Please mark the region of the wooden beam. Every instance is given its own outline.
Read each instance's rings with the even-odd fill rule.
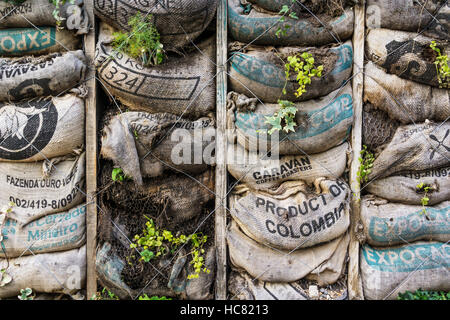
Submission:
[[[349,247],[348,284],[348,289],[349,299],[354,300],[363,300],[363,293],[359,269],[359,243],[358,238],[360,223],[360,184],[357,179],[357,172],[359,168],[359,159],[362,143],[362,120],[363,98],[363,80],[364,52],[365,26],[365,5],[363,0],[363,4],[355,5],[355,13],[353,43],[354,60],[353,71],[353,99],[354,121],[351,139],[352,151],[352,159],[350,169],[350,184],[353,194],[351,206],[352,206],[350,230],[351,237]]]
[[[86,183],[87,202],[86,213],[86,243],[87,279],[86,288],[88,300],[97,292],[97,280],[95,268],[96,257],[97,215],[97,200],[95,195],[97,191],[97,111],[95,68],[93,64],[95,53],[95,47],[96,43],[95,36],[95,17],[93,11],[93,0],[85,0],[85,6],[88,13],[91,26],[90,32],[84,37],[84,49],[88,62],[88,69],[86,75],[87,82],[86,83],[89,92],[85,101],[86,111]]]
[[[215,191],[216,195],[215,208],[215,233],[216,255],[216,275],[215,296],[216,300],[225,300],[227,295],[226,276],[227,264],[226,230],[227,182],[226,155],[226,107],[227,85],[226,63],[227,57],[227,0],[219,0],[217,11],[217,64],[216,95],[216,121],[217,125],[216,134],[216,158]]]

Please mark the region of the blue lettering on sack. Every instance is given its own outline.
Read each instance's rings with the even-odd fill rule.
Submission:
[[[0,30],[0,54],[10,54],[32,52],[48,48],[55,45],[56,28],[52,27],[44,27],[39,30],[32,28],[16,28]]]
[[[417,270],[437,269],[450,267],[450,245],[443,243],[431,243],[427,244],[414,244],[398,248],[374,249],[367,245],[362,247],[362,254],[365,261],[369,266],[383,272],[411,272]]]

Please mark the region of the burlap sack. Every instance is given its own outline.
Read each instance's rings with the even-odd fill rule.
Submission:
[[[285,182],[279,187],[286,190],[275,197],[263,192],[253,192],[243,185],[237,186],[234,190],[236,194],[230,197],[229,202],[231,215],[244,233],[249,237],[257,242],[266,244],[272,247],[284,250],[294,250],[311,247],[337,238],[347,231],[350,221],[350,189],[344,181],[319,179],[314,182],[314,187],[306,185],[303,181]]]
[[[344,6],[347,7],[347,5],[354,5],[358,0],[346,0],[337,2],[336,4],[331,2],[330,0],[300,0],[302,1],[282,0],[275,1],[269,0],[241,0],[241,4],[248,2],[256,5],[264,9],[277,13],[286,5],[288,6],[290,10],[289,12],[294,12],[298,15],[306,12],[319,13],[335,13],[340,12],[344,10]]]
[[[445,166],[449,164],[450,154],[449,142],[450,140],[450,122],[448,121],[441,124],[427,121],[423,123],[401,126],[397,129],[392,139],[375,159],[373,163],[372,172],[367,176],[369,180],[382,178],[400,172],[409,170],[414,171],[418,171]]]
[[[449,271],[450,263],[450,245],[438,242],[415,242],[413,244],[393,247],[381,248],[373,248],[367,245],[361,246],[360,261],[360,267],[364,298],[368,300],[378,300],[385,299],[396,300],[399,293],[407,291],[413,292],[419,289],[435,291],[450,291],[450,275]]]
[[[273,195],[283,193],[285,189],[279,186],[283,181],[297,181],[301,180],[309,184],[313,183],[316,178],[322,177],[336,179],[344,173],[347,161],[347,153],[349,149],[348,143],[344,143],[336,147],[322,153],[309,155],[283,156],[279,158],[265,158],[266,153],[260,154],[255,152],[250,153],[239,145],[229,145],[227,155],[228,171],[233,177],[253,190],[261,190]]]
[[[350,132],[353,121],[353,106],[351,85],[347,84],[342,90],[337,90],[322,98],[296,103],[295,106],[298,110],[295,119],[296,124],[295,131],[287,134],[281,130],[278,135],[278,139],[274,141],[277,145],[280,155],[299,154],[303,152],[310,154],[323,152],[342,143],[346,139]],[[266,150],[273,149],[272,138],[267,132],[272,128],[266,122],[266,116],[270,117],[281,107],[277,104],[257,104],[253,111],[242,110],[242,98],[246,101],[256,100],[234,93],[228,93],[228,105],[227,118],[228,128],[236,132],[237,142],[250,151],[257,151],[260,144],[267,146]]]
[[[0,298],[8,298],[12,297],[16,298],[20,294],[20,290],[28,287],[32,289],[33,293],[55,293],[74,294],[85,287],[86,277],[86,247],[85,245],[80,248],[66,251],[51,253],[45,253],[23,257],[13,259],[9,259],[9,268],[7,259],[0,259],[0,269],[6,269],[6,272],[12,277],[12,281],[8,284],[0,288]]]
[[[437,55],[429,46],[434,39],[419,35],[414,32],[407,32],[384,29],[373,29],[368,31],[366,38],[366,54],[371,61],[383,68],[384,71],[390,74],[394,74],[402,78],[411,80],[428,85],[439,87],[438,76],[436,66],[434,63]],[[450,52],[450,46],[446,43],[440,43],[441,50],[445,53]]]
[[[50,159],[55,157],[67,155],[75,152],[85,143],[85,109],[84,100],[75,94],[67,94],[59,97],[39,98],[29,101],[18,102],[14,104],[0,103],[0,161],[31,162]]]
[[[121,275],[124,267],[127,262],[112,251],[111,243],[106,242],[97,248],[96,263],[96,272],[99,282],[117,295],[121,299],[135,299],[140,295],[146,294],[150,296],[156,295],[161,296],[178,297],[182,299],[195,300],[204,300],[212,298],[211,287],[214,282],[215,258],[215,251],[213,247],[206,250],[205,263],[205,267],[211,271],[210,274],[200,273],[199,278],[195,279],[187,279],[186,276],[194,271],[185,257],[186,251],[180,251],[172,268],[170,274],[169,279],[163,279],[165,283],[161,283],[160,279],[155,279],[150,283],[143,283],[141,288],[134,289],[127,285],[122,279]],[[152,262],[162,270],[163,267],[156,262]]]
[[[160,206],[160,210],[159,214],[165,217],[172,222],[177,223],[181,223],[201,215],[204,209],[205,205],[215,197],[214,190],[214,170],[210,169],[200,174],[190,177],[183,174],[168,173],[161,177],[149,179],[144,179],[143,186],[138,186],[133,180],[127,180],[121,183],[115,183],[111,184],[111,171],[112,167],[102,168],[102,185],[110,187],[106,191],[102,193],[102,202],[109,207],[116,207],[137,214],[147,214],[151,206]]]
[[[0,252],[0,257],[5,258],[9,258],[32,254],[30,250],[35,254],[69,250],[75,248],[79,248],[85,243],[86,237],[86,225],[85,221],[86,211],[86,205],[82,204],[68,211],[59,213],[51,214],[33,221],[23,226],[17,224],[15,220],[11,219],[7,219],[0,226],[3,237],[2,243],[4,248]]]
[[[247,48],[245,53],[239,52],[231,53],[229,77],[230,89],[239,93],[242,93],[250,97],[257,97],[265,103],[277,103],[278,99],[293,101],[305,101],[326,95],[344,85],[351,75],[353,63],[353,53],[351,40],[350,40],[341,45],[323,48],[305,48],[289,47],[277,48],[278,52],[270,51],[263,47],[258,47],[254,46]],[[313,77],[310,84],[306,85],[306,92],[299,97],[294,94],[298,88],[297,75],[294,71],[291,71],[289,81],[286,83],[285,64],[278,56],[283,55],[286,62],[288,56],[305,51],[311,53],[315,59],[315,66],[323,65],[324,69],[321,77]],[[286,93],[286,95],[281,93],[286,84]]]
[[[354,13],[352,8],[346,9],[342,15],[335,18],[322,14],[318,16],[319,21],[309,14],[302,15],[299,20],[288,18],[283,22],[279,22],[281,16],[276,14],[261,13],[255,10],[251,10],[248,14],[244,13],[244,7],[240,5],[240,0],[230,0],[228,3],[228,21],[229,31],[231,35],[235,40],[247,43],[251,43],[261,45],[321,45],[338,42],[336,39],[344,40],[350,37],[353,33]],[[277,36],[276,33],[279,28],[284,29],[285,24],[289,26],[285,35]]]
[[[262,281],[275,282],[292,282],[303,278],[319,269],[329,261],[335,254],[338,258],[338,263],[327,269],[330,273],[323,277],[319,274],[321,281],[320,285],[330,284],[336,281],[342,273],[349,240],[348,234],[340,237],[330,242],[314,247],[292,251],[283,251],[272,249],[249,238],[239,229],[235,222],[231,222],[228,228],[226,236],[231,263],[233,267],[244,270],[252,276]],[[333,273],[333,277],[329,276]]]
[[[193,121],[186,120],[172,114],[166,113],[125,112],[111,118],[103,129],[101,153],[103,157],[111,160],[122,169],[125,175],[132,177],[138,184],[142,184],[142,177],[156,177],[162,175],[165,170],[171,170],[191,174],[198,174],[206,170],[209,165],[214,164],[213,152],[215,147],[214,139],[215,135],[214,119],[206,117]]]
[[[58,52],[76,50],[80,48],[81,40],[73,33],[67,30],[56,31],[58,30],[54,27],[40,27],[39,29],[33,28],[13,28],[0,30],[0,56],[7,56],[40,55]]]
[[[408,31],[424,34],[425,36],[449,40],[450,16],[450,5],[447,1],[437,0],[420,1],[406,0],[368,0],[366,3],[366,26],[369,28],[381,28]]]
[[[96,0],[94,3],[94,12],[101,20],[118,29],[130,31],[128,20],[138,13],[144,15],[151,14],[153,23],[159,32],[165,49],[180,48],[190,43],[198,37],[207,27],[214,17],[216,10],[218,0],[184,0],[162,1],[142,1],[122,0],[110,1]]]
[[[450,166],[441,168],[431,169],[420,171],[405,171],[389,177],[374,180],[363,188],[370,193],[393,202],[399,202],[407,204],[413,204],[417,205],[421,204],[421,199],[425,196],[425,192],[418,189],[417,185],[423,183],[432,189],[426,193],[429,200],[429,205],[433,205],[450,199]]]
[[[390,118],[398,121],[404,124],[422,122],[428,119],[430,120],[443,121],[450,117],[450,101],[449,90],[436,88],[409,80],[403,79],[395,75],[388,74],[371,62],[368,62],[365,66],[364,88],[363,101],[370,103],[376,108],[382,110],[388,114]]]
[[[371,245],[378,246],[388,246],[421,240],[431,240],[435,241],[446,242],[450,240],[450,201],[445,201],[437,205],[423,207],[420,205],[408,205],[386,202],[381,199],[370,196],[364,196],[361,202],[361,221],[364,227],[364,233],[366,237],[366,241]],[[426,210],[425,214],[422,210]]]
[[[296,282],[289,283],[274,283],[261,281],[257,279],[255,280],[245,272],[237,272],[233,271],[229,276],[228,282],[229,300],[308,300],[308,296]]]
[[[78,50],[64,53],[57,53],[37,58],[30,57],[18,58],[14,59],[10,58],[0,58],[0,80],[2,84],[0,88],[0,101],[14,101],[41,96],[55,96],[80,84],[83,79],[86,68],[86,59],[82,50]]]
[[[390,118],[387,113],[381,110],[375,108],[369,103],[365,103],[363,106],[362,133],[362,144],[367,146],[371,150],[375,151],[379,149],[383,149],[383,146],[391,140],[396,130],[400,124],[399,122]]]
[[[171,57],[161,65],[149,67],[142,67],[139,62],[115,50],[110,46],[113,29],[104,23],[100,23],[99,39],[97,45],[95,63],[100,81],[105,87],[108,94],[117,98],[126,106],[133,110],[145,111],[153,113],[166,112],[178,115],[183,115],[194,119],[204,116],[215,109],[215,44],[214,38],[210,38],[198,45],[199,49],[185,56]]]
[[[85,180],[85,155],[84,153],[72,160],[61,161],[57,158],[52,159],[52,163],[45,162],[25,163],[2,163],[0,166],[0,203],[5,204],[12,202],[16,203],[11,212],[8,214],[9,218],[16,220],[19,225],[25,225],[34,220],[38,219],[51,213],[66,211],[82,203],[85,197],[83,192]]]
[[[56,26],[56,21],[53,15],[55,8],[55,6],[47,0],[27,0],[22,3],[17,5],[10,3],[0,2],[0,28],[10,28],[36,26]],[[75,30],[78,35],[89,33],[89,19],[87,11],[85,9],[83,0],[74,0],[72,5],[69,0],[64,4],[59,5],[58,15],[61,22],[61,27],[70,30]]]

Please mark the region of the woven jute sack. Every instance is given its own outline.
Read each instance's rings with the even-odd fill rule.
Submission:
[[[261,45],[311,45],[318,46],[338,42],[337,39],[344,40],[349,38],[353,34],[354,15],[353,8],[347,8],[342,15],[336,17],[332,17],[325,14],[321,14],[316,18],[307,13],[296,19],[287,18],[283,23],[278,22],[282,16],[275,13],[260,12],[252,8],[247,13],[240,0],[230,0],[228,3],[228,25],[230,34],[235,40],[247,43],[251,43]],[[282,30],[286,29],[286,35],[277,36],[278,24]]]
[[[382,149],[385,144],[389,142],[392,138],[396,130],[400,124],[398,121],[391,119],[387,113],[381,110],[375,108],[369,103],[365,103],[363,106],[362,133],[362,143],[367,146],[370,150],[374,150]]]
[[[215,266],[215,247],[205,248],[205,267],[209,269],[210,273],[200,273],[199,277],[195,279],[187,279],[187,275],[193,272],[193,268],[187,260],[185,251],[181,250],[177,255],[168,280],[164,278],[167,283],[163,284],[154,279],[151,283],[142,283],[142,287],[133,289],[124,282],[121,275],[124,267],[127,262],[113,251],[110,243],[105,242],[97,248],[96,261],[96,273],[100,283],[111,290],[121,299],[135,299],[139,296],[145,294],[152,296],[156,295],[161,296],[177,297],[182,299],[195,300],[203,300],[212,299],[211,288],[214,282]],[[164,269],[163,265],[158,264],[158,268]],[[160,285],[155,286],[156,282]]]
[[[245,235],[239,228],[236,223],[232,221],[228,228],[226,236],[230,258],[232,266],[240,270],[244,270],[253,277],[262,281],[275,282],[293,282],[308,276],[312,277],[318,281],[319,285],[330,284],[334,283],[341,275],[343,271],[349,240],[348,234],[339,237],[327,243],[312,247],[293,251],[286,251],[276,250],[255,241]]]
[[[386,73],[382,68],[377,66],[373,62],[368,62],[365,67],[364,88],[363,98],[364,102],[369,103],[375,108],[386,112],[390,118],[404,124],[421,122],[427,120],[445,121],[450,115],[450,91],[445,89],[441,89],[400,78],[396,75]]]
[[[333,178],[338,178],[344,173],[347,162],[347,152],[349,152],[349,144],[346,142],[327,151],[321,153],[309,155],[290,155],[278,157],[266,157],[266,153],[249,152],[238,144],[236,145],[229,144],[227,153],[228,171],[233,177],[253,190],[261,190],[273,195],[283,193],[285,188],[279,186],[286,181],[303,181],[311,185],[318,177]]]
[[[296,127],[294,132],[287,133],[280,131],[275,141],[280,155],[299,154],[303,153],[312,154],[323,152],[342,143],[349,136],[353,120],[353,106],[351,85],[347,84],[344,88],[336,90],[324,97],[304,102],[295,103],[297,111],[295,118]],[[227,102],[227,127],[235,132],[237,142],[249,150],[254,151],[258,150],[259,145],[263,144],[268,151],[273,148],[271,136],[267,133],[271,126],[266,123],[266,117],[271,117],[280,108],[278,104],[267,104],[257,103],[255,98],[251,99],[233,92],[229,92]],[[254,110],[247,110],[250,106]]]
[[[31,162],[50,159],[56,157],[68,155],[77,152],[84,143],[85,139],[85,107],[84,100],[77,94],[67,94],[59,97],[37,98],[32,100],[13,103],[0,103],[0,161]]]
[[[214,164],[214,158],[213,151],[215,147],[215,122],[213,118],[204,117],[194,121],[186,120],[172,114],[166,113],[126,112],[112,117],[103,129],[103,133],[101,141],[101,154],[104,158],[112,160],[116,166],[122,168],[125,175],[132,177],[138,184],[142,184],[142,177],[154,177],[162,175],[165,170],[169,170],[186,173],[192,175],[198,174],[206,170],[208,166]]]
[[[450,166],[439,168],[418,171],[406,171],[384,178],[374,180],[363,188],[368,192],[375,195],[390,201],[408,204],[418,205],[422,203],[422,199],[425,195],[425,191],[419,186],[422,182],[424,186],[430,188],[426,193],[429,205],[433,205],[450,199]]]
[[[435,63],[437,54],[429,47],[433,39],[425,36],[417,35],[417,33],[383,29],[370,29],[366,37],[366,52],[369,59],[376,64],[384,69],[384,71],[390,74],[394,74],[402,78],[411,80],[428,85],[439,87],[438,75]],[[439,43],[440,51],[446,52],[450,52],[450,45],[447,43]]]
[[[361,221],[364,227],[364,232],[368,243],[375,246],[388,246],[421,240],[431,240],[445,242],[450,241],[450,201],[445,201],[437,205],[424,207],[420,205],[406,205],[398,203],[392,203],[366,195],[361,202]]]
[[[18,225],[25,225],[35,220],[52,213],[66,211],[80,204],[85,198],[84,190],[85,178],[85,152],[80,155],[72,157],[74,159],[54,158],[50,161],[45,161],[30,163],[2,163],[0,166],[0,203],[6,204],[13,201],[14,205],[11,212],[8,217],[17,221]]]
[[[39,29],[33,28],[20,28],[0,29],[0,55],[5,57],[10,56],[37,55],[41,55],[58,52],[69,51],[80,49],[81,42],[81,38],[77,37],[73,32],[66,30],[57,30],[56,27],[39,27]]]
[[[317,178],[312,187],[301,181],[284,182],[281,186],[285,191],[279,195],[273,196],[267,193],[250,191],[245,185],[237,185],[234,190],[235,194],[230,197],[229,202],[231,215],[244,233],[249,237],[257,242],[286,251],[310,247],[333,240],[347,231],[350,221],[350,188],[344,181],[336,180],[327,180],[323,178]]]
[[[241,4],[250,3],[259,7],[256,7],[257,11],[260,8],[277,13],[281,11],[284,5],[289,6],[290,12],[294,12],[298,15],[310,12],[317,14],[318,13],[331,13],[335,14],[340,13],[344,10],[344,7],[351,6],[357,3],[357,0],[349,0],[341,1],[334,6],[329,0],[304,0],[300,1],[284,0],[273,1],[269,0],[241,0]]]
[[[4,28],[27,27],[31,25],[38,26],[56,26],[56,20],[54,16],[54,12],[56,8],[49,0],[27,0],[19,4],[6,3],[5,1],[0,2],[0,28]],[[68,30],[75,31],[78,35],[87,34],[89,31],[89,17],[84,5],[84,0],[73,0],[59,5],[57,13],[60,21],[60,27]]]
[[[86,211],[86,205],[82,204],[67,211],[48,215],[35,220],[25,225],[20,225],[13,219],[7,219],[2,223],[0,223],[0,228],[2,231],[3,238],[2,242],[4,250],[0,252],[0,257],[5,258],[9,258],[32,254],[31,251],[35,254],[69,250],[75,248],[79,248],[85,243],[86,237],[86,225],[85,221]]]
[[[366,26],[369,28],[384,28],[388,29],[408,31],[422,34],[429,37],[448,40],[450,39],[448,31],[450,27],[450,5],[447,1],[437,0],[431,0],[423,2],[411,0],[368,0],[366,3]]]
[[[215,16],[218,0],[183,0],[161,1],[145,1],[123,0],[108,1],[102,0],[94,0],[94,12],[101,20],[118,29],[123,30],[130,31],[131,27],[128,24],[129,20],[135,15],[139,13],[143,16],[151,16],[150,20],[160,33],[161,39],[165,49],[181,48],[196,39],[207,27]]]
[[[351,75],[353,63],[353,55],[352,42],[348,41],[339,45],[315,48],[284,47],[278,48],[276,52],[270,48],[258,46],[247,47],[244,52],[231,52],[229,81],[231,90],[244,94],[252,98],[256,97],[266,103],[277,103],[278,99],[293,101],[305,101],[329,94],[344,85]],[[310,52],[315,59],[314,66],[323,65],[322,77],[312,77],[310,84],[306,85],[306,91],[299,98],[295,94],[298,87],[297,74],[291,70],[289,79],[286,83],[285,64],[288,56],[302,53],[303,52]],[[281,94],[284,87],[287,94]],[[284,56],[284,60],[279,58]]]
[[[0,80],[2,83],[0,90],[0,101],[14,101],[41,96],[56,96],[71,88],[78,86],[84,78],[86,67],[86,59],[82,50],[77,50],[64,53],[55,53],[40,57],[6,58],[0,58]]]
[[[33,293],[54,293],[75,294],[85,287],[86,279],[86,247],[85,245],[80,248],[59,252],[38,254],[10,259],[0,259],[0,268],[7,270],[4,272],[11,277],[12,281],[5,285],[0,287],[0,298],[15,298],[20,294],[20,290],[28,287],[32,289]]]
[[[113,29],[104,23],[100,23],[100,28],[94,63],[97,69],[99,78],[108,93],[116,98],[131,110],[145,111],[153,113],[166,112],[195,119],[206,115],[215,109],[215,76],[216,68],[214,64],[215,58],[215,38],[209,38],[198,44],[199,49],[184,56],[172,56],[165,62],[158,66],[144,67],[137,61],[114,49],[111,45]]]
[[[434,291],[450,291],[450,275],[449,271],[450,263],[450,245],[445,243],[437,242],[420,242],[392,247],[372,247],[368,245],[361,246],[360,259],[360,268],[364,298],[368,300],[380,300],[384,299],[397,300],[398,294],[407,291],[414,292],[419,289]]]
[[[367,176],[369,180],[376,179],[389,176],[396,173],[404,171],[420,171],[449,165],[450,153],[449,143],[450,139],[450,122],[437,123],[426,121],[422,123],[401,126],[397,129],[391,140],[380,153],[376,157],[373,163],[372,172]]]

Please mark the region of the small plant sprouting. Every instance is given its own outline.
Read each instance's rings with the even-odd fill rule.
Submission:
[[[111,177],[113,181],[117,181],[121,182],[128,178],[123,172],[124,171],[120,168],[113,168]]]
[[[427,215],[427,212],[425,207],[429,204],[429,199],[428,194],[431,190],[432,192],[432,186],[426,184],[422,182],[418,184],[417,183],[416,188],[417,192],[422,193],[424,193],[423,197],[421,199],[421,203],[423,208],[421,212],[421,214],[423,214]]]
[[[300,55],[295,55],[287,57],[288,63],[285,64],[285,74],[286,78],[285,85],[282,91],[283,94],[286,94],[286,85],[290,77],[291,70],[295,71],[296,75],[296,80],[299,86],[295,94],[296,97],[300,97],[304,93],[306,92],[306,85],[311,84],[311,79],[314,77],[322,77],[323,65],[321,65],[316,68],[314,66],[315,60],[310,52],[304,52]]]
[[[358,159],[360,165],[359,169],[357,173],[357,179],[359,183],[363,183],[368,181],[368,176],[372,171],[373,164],[374,160],[374,155],[370,152],[368,150],[366,145],[363,145],[363,149],[360,152],[360,156]]]
[[[436,65],[436,69],[438,78],[439,86],[441,88],[450,88],[450,69],[448,65],[448,56],[446,55],[442,55],[441,52],[440,48],[437,47],[436,41],[432,41],[430,45],[430,48],[438,54],[434,63]]]
[[[112,292],[106,288],[104,287],[101,292],[98,292],[95,294],[93,296],[90,300],[119,300],[119,297]]]
[[[17,297],[21,300],[33,300],[34,298],[35,297],[31,295],[32,293],[32,289],[30,288],[20,289],[20,295]]]
[[[430,291],[419,289],[414,292],[406,291],[402,293],[399,293],[397,299],[400,300],[449,300],[450,298],[450,292],[438,291]]]
[[[287,5],[283,5],[281,10],[279,11],[279,15],[283,15],[282,16],[279,20],[279,22],[285,22],[286,16],[290,17],[290,18],[298,20],[299,19],[295,12],[291,11],[289,6]],[[276,32],[275,35],[279,38],[286,35],[287,31],[290,27],[291,26],[286,24],[282,26],[284,27],[279,27]],[[291,0],[291,3],[293,4],[297,1],[295,0]]]
[[[145,66],[154,65],[158,65],[162,63],[165,55],[164,53],[163,46],[160,42],[160,35],[156,28],[152,22],[152,15],[143,16],[141,13],[138,13],[128,21],[128,25],[132,28],[130,32],[121,32],[121,31],[113,33],[114,39],[112,43],[113,48],[128,55],[133,58],[138,59]]]
[[[203,255],[205,251],[202,246],[207,242],[207,236],[204,236],[200,233],[195,233],[188,236],[182,234],[178,236],[174,236],[170,231],[157,228],[153,220],[145,216],[148,221],[146,223],[142,235],[135,235],[133,242],[129,247],[133,249],[140,249],[140,261],[147,262],[151,260],[167,254],[174,254],[176,250],[179,246],[188,242],[191,242],[192,247],[190,254],[192,259],[190,263],[193,265],[194,270],[193,274],[188,275],[188,279],[198,278],[201,271],[206,273],[210,273],[210,270],[203,266],[205,262]]]
[[[271,116],[265,116],[266,119],[265,123],[271,125],[272,127],[268,132],[269,136],[273,134],[273,132],[282,130],[287,133],[290,131],[296,132],[294,128],[297,125],[295,121],[295,117],[297,110],[295,106],[291,101],[283,100],[277,100],[280,107],[278,111]]]
[[[138,300],[172,300],[172,298],[169,298],[165,296],[152,296],[150,297],[146,294],[142,294],[144,295],[139,296]]]

